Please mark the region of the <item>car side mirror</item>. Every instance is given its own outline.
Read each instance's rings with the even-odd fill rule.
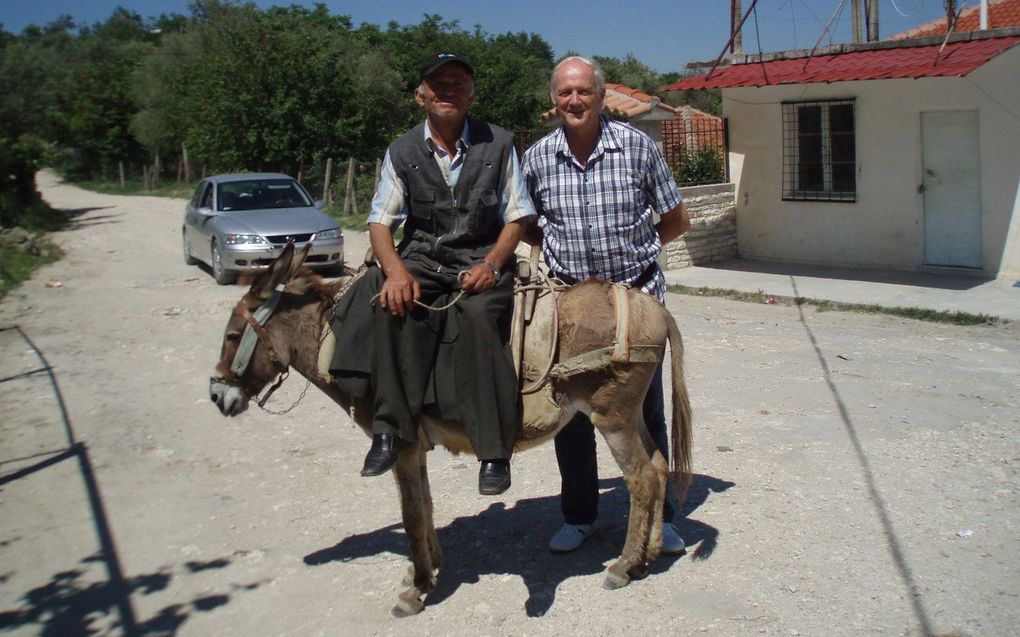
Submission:
[[[319,210],[323,210],[326,206],[325,202],[322,200],[316,200],[314,203],[314,207]]]

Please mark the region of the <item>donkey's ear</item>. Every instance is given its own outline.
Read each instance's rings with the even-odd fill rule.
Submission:
[[[303,265],[311,249],[312,245],[311,243],[307,243],[294,257],[289,268],[289,272],[288,281],[293,278],[297,272]],[[293,248],[293,243],[288,243],[289,247]]]
[[[286,280],[291,270],[291,265],[294,258],[294,245],[289,241],[282,253],[270,266],[265,276],[258,277],[253,284],[250,292],[256,299],[265,300],[271,298],[276,287]]]

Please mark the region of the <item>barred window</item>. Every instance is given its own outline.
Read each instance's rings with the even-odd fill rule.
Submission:
[[[782,103],[783,129],[783,200],[844,201],[853,202],[856,198],[854,100],[838,101],[786,102]]]

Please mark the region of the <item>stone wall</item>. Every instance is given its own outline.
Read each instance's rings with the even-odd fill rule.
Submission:
[[[666,269],[674,269],[737,258],[737,244],[735,198],[735,183],[687,187],[680,189],[691,218],[692,227],[684,236],[667,245],[659,258],[660,266]]]

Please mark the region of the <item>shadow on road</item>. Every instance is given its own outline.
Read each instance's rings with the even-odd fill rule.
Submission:
[[[49,377],[68,441],[66,449],[19,458],[1,460],[0,466],[43,458],[30,465],[0,476],[0,485],[5,487],[68,460],[76,460],[89,503],[100,551],[79,560],[75,567],[53,573],[47,583],[27,591],[20,598],[21,603],[17,608],[0,610],[0,631],[8,631],[35,625],[41,635],[68,635],[119,634],[129,637],[156,635],[173,635],[193,611],[208,611],[230,602],[230,594],[213,594],[196,598],[187,603],[167,606],[151,618],[141,621],[136,616],[131,600],[133,594],[147,595],[167,588],[173,577],[169,570],[128,577],[124,576],[87,445],[77,440],[55,375],[44,355],[18,326],[0,328],[1,331],[15,330],[43,364],[39,369],[2,379],[6,382],[43,373]],[[206,562],[189,562],[185,564],[187,575],[213,568],[224,568],[232,562],[228,557]],[[17,572],[0,572],[0,583],[10,587]],[[2,546],[7,548],[24,538],[4,538]],[[233,585],[234,590],[251,590],[261,584]],[[105,569],[105,580],[94,571],[97,565]]]
[[[927,636],[935,635],[931,620],[923,604],[922,593],[907,561],[900,541],[894,529],[887,506],[877,487],[869,459],[848,409],[836,385],[824,354],[813,332],[805,319],[803,306],[798,305],[799,320],[808,336],[819,362],[825,382],[832,396],[850,442],[860,465],[869,496],[881,523],[888,548],[896,568],[907,590],[907,596],[911,601],[914,613],[920,625],[922,635]],[[795,278],[790,276],[795,295],[799,296]]]
[[[427,604],[437,604],[450,597],[463,585],[477,583],[482,575],[513,575],[521,578],[529,592],[524,608],[529,617],[541,617],[553,606],[558,586],[571,577],[596,575],[604,571],[607,563],[619,557],[625,540],[629,502],[623,478],[600,480],[600,521],[595,534],[586,541],[583,548],[570,554],[551,554],[545,544],[561,523],[558,497],[550,496],[520,500],[508,509],[503,502],[493,503],[476,515],[459,517],[436,531],[444,553],[444,564],[439,574],[437,587],[428,597]],[[307,565],[316,566],[335,561],[345,562],[389,552],[409,556],[406,539],[398,523],[374,531],[349,537],[334,546],[311,553],[303,559]],[[697,544],[692,559],[707,559],[715,548],[719,534],[716,528],[685,516],[676,524],[690,546]],[[724,491],[735,484],[708,476],[696,475],[683,511],[688,516],[707,500],[711,493]],[[662,556],[651,565],[650,575],[665,573],[681,556]]]

